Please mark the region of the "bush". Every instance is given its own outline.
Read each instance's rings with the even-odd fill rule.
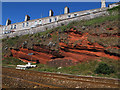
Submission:
[[[109,76],[110,73],[114,73],[114,69],[109,66],[105,63],[100,63],[97,68],[96,67],[95,73],[100,74],[108,74]]]
[[[37,40],[37,42],[41,42],[41,40]]]
[[[108,9],[109,12],[118,11],[120,10],[120,5],[115,7],[114,7],[110,9]]]

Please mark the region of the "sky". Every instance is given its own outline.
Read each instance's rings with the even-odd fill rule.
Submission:
[[[31,21],[33,19],[37,19],[43,17],[48,17],[49,15],[49,10],[52,9],[54,13],[54,15],[58,15],[63,14],[64,10],[64,7],[67,6],[70,8],[70,12],[74,12],[86,10],[92,9],[99,8],[101,7],[101,3],[99,2],[3,2],[2,5],[2,25],[5,25],[7,19],[9,18],[12,22],[13,23],[21,22],[24,21],[25,15],[29,15],[31,17]],[[107,2],[106,4],[108,7],[108,4],[114,3],[116,2]]]
[[[102,0],[0,0],[3,2],[100,2]],[[120,0],[104,0],[107,2],[119,2]]]

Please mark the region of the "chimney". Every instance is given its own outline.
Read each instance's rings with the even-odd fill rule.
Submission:
[[[6,25],[10,25],[11,24],[11,20],[7,19],[6,24]]]
[[[53,16],[53,14],[54,14],[52,10],[49,10],[49,16]]]
[[[69,9],[70,8],[66,7],[64,9],[64,14],[65,14],[69,13]]]
[[[101,0],[101,8],[105,8],[106,7],[105,0]]]
[[[26,15],[25,17],[25,21],[29,21],[30,20],[30,16]]]

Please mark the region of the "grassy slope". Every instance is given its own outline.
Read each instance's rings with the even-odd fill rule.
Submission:
[[[33,68],[29,70],[32,70],[39,71],[54,72],[66,73],[70,74],[79,75],[89,75],[87,76],[91,75],[94,76],[109,77],[116,78],[120,78],[120,72],[118,72],[119,68],[119,66],[120,62],[115,61],[111,59],[105,58],[101,58],[100,61],[95,60],[97,61],[83,62],[78,64],[74,66],[67,67],[63,67],[60,69],[54,67],[50,67],[46,65],[39,64],[38,63],[37,68]],[[108,65],[114,68],[115,71],[116,72],[109,75],[99,74],[95,74],[94,72],[99,63],[101,63],[102,62],[109,64]]]
[[[52,39],[54,42],[56,38],[58,38],[56,34],[57,31],[59,31],[62,33],[59,35],[63,35],[64,37],[64,32],[65,30],[69,30],[71,28],[78,29],[76,30],[83,32],[81,33],[87,32],[91,33],[96,32],[95,30],[91,30],[89,31],[88,29],[84,30],[81,29],[81,25],[82,27],[83,25],[88,28],[90,27],[94,27],[100,25],[102,24],[100,23],[107,22],[118,21],[119,16],[120,15],[116,14],[116,10],[118,13],[118,8],[114,8],[109,10],[109,11],[111,14],[112,15],[108,16],[101,17],[86,21],[73,22],[65,26],[63,26],[49,30],[45,32],[35,33],[37,34],[31,35],[26,35],[19,37],[11,38],[7,39],[3,39],[3,51],[4,51],[3,55],[8,54],[10,54],[9,48],[19,48],[20,45],[26,41],[29,43],[26,45],[28,48],[32,48],[32,44],[38,44],[42,43],[47,44],[45,43],[49,41],[45,41],[49,38],[52,38]],[[115,71],[115,73],[108,75],[98,74],[98,75],[94,73],[95,68],[97,67],[100,62],[96,60],[97,61],[92,61],[88,63],[86,62],[81,63],[75,66],[65,67],[59,69],[55,67],[50,67],[46,65],[38,64],[37,66],[39,67],[30,69],[32,70],[43,71],[54,72],[58,72],[74,74],[81,75],[87,75],[100,76],[107,77],[120,78],[120,72],[118,71],[119,67],[118,68],[119,62],[111,59],[105,58],[100,58],[101,62],[104,62],[113,67],[114,67]],[[89,41],[94,42],[99,42],[97,43],[104,45],[102,46],[114,45],[112,44],[118,45],[118,38],[99,38],[99,37],[96,39],[92,37],[89,37]],[[12,58],[5,58],[4,62],[3,60],[3,65],[8,65],[25,64],[23,63],[17,59],[10,57]],[[51,36],[48,37],[47,34],[52,34],[50,33],[55,34],[51,37]],[[109,31],[106,33],[116,33],[113,31]],[[103,28],[110,27],[109,25],[105,25],[105,27]],[[100,31],[96,33],[104,33]],[[59,46],[57,46],[52,49],[55,49]],[[47,36],[44,38],[42,38],[42,36]],[[5,50],[6,46],[8,49]],[[112,12],[115,11],[115,13]],[[104,32],[106,32],[105,30]],[[23,39],[24,37],[24,41]],[[106,42],[107,41],[109,42]]]

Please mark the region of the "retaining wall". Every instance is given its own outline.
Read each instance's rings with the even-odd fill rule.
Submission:
[[[95,11],[94,9],[94,13],[90,14],[83,14],[83,16],[81,12],[81,16],[79,16],[68,18],[59,19],[58,21],[53,22],[42,25],[40,25],[40,24],[35,27],[30,28],[26,29],[28,28],[21,30],[16,30],[16,32],[14,32],[7,34],[0,35],[0,38],[12,37],[24,35],[29,34],[34,34],[38,32],[42,32],[47,30],[50,29],[63,25],[63,24],[66,25],[71,22],[74,21],[87,20],[102,16],[109,14],[108,13],[106,10],[108,9],[106,8],[102,10],[100,8],[99,12],[97,9],[95,13]],[[85,11],[83,12],[85,13]]]

